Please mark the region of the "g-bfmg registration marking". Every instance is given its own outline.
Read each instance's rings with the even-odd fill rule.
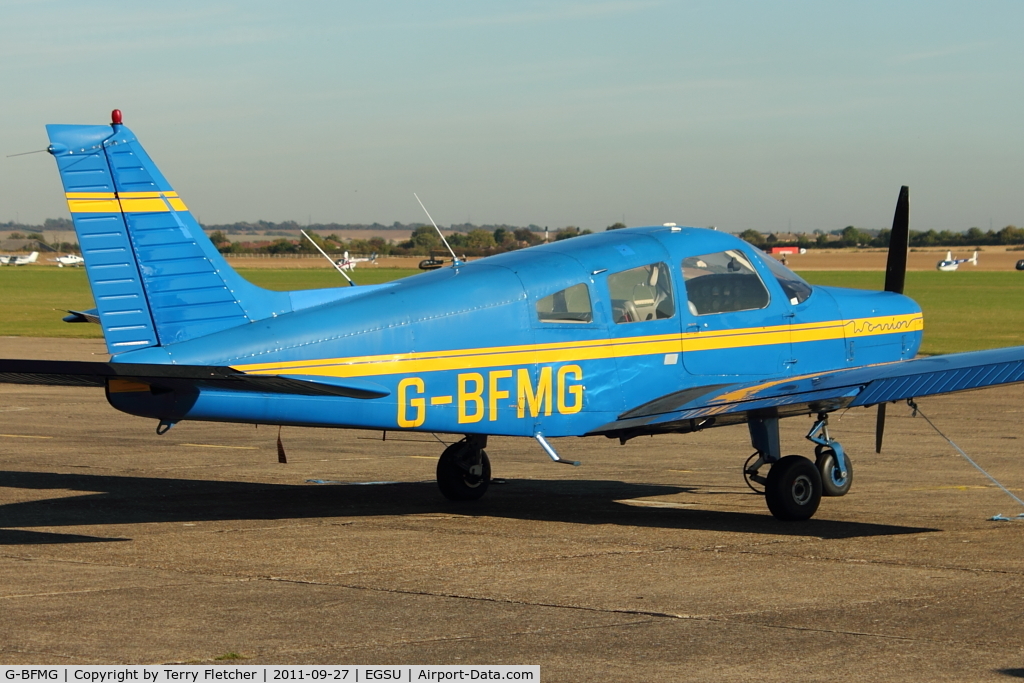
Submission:
[[[486,417],[488,421],[498,421],[500,402],[516,395],[516,418],[548,416],[555,411],[563,416],[578,413],[582,410],[584,397],[583,372],[579,365],[570,364],[558,367],[544,366],[538,369],[536,385],[532,380],[530,370],[526,368],[492,370],[486,373],[473,372],[459,373],[456,379],[457,390],[455,394],[431,394],[423,377],[408,377],[399,382],[397,394],[397,424],[403,428],[414,428],[423,425],[427,418],[428,406],[456,405],[459,425],[481,422]]]

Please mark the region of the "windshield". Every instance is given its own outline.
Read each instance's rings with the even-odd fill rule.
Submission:
[[[770,255],[761,252],[764,262],[777,280],[790,304],[796,305],[806,300],[812,294],[812,287],[799,276]]]

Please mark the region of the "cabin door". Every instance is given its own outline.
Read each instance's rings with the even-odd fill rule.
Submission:
[[[788,304],[779,296],[772,296],[753,262],[753,257],[738,248],[724,251],[690,256],[682,259],[681,268],[685,297],[681,307],[683,316],[683,360],[686,371],[692,375],[724,377],[733,382],[788,373],[792,365],[791,325],[792,313]]]
[[[615,358],[619,383],[627,410],[678,391],[683,380],[682,364],[681,321],[679,310],[678,282],[667,259],[603,275],[597,286],[607,293],[611,322],[609,326],[608,355]]]

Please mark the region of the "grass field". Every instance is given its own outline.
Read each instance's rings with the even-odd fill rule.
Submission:
[[[935,271],[907,273],[906,293],[921,305],[925,314],[925,332],[922,353],[936,354],[1024,344],[1024,274],[1013,271],[945,273]],[[93,306],[84,270],[64,268],[21,267],[0,269],[0,334],[18,336],[63,337],[101,337],[98,326],[90,324],[67,324],[60,321],[66,309],[82,310]],[[240,269],[240,273],[255,284],[274,290],[306,289],[339,286],[339,273],[324,269]],[[882,288],[884,272],[807,271],[801,273],[810,283],[878,290]],[[360,284],[374,284],[420,273],[413,269],[369,268],[357,271],[353,276]]]
[[[242,269],[237,271],[248,280],[264,288],[281,291],[335,287],[347,284],[336,270],[324,269],[280,269]],[[365,268],[349,274],[358,285],[378,284],[422,273],[420,269],[384,268]]]
[[[78,268],[6,267],[0,270],[0,335],[78,338],[97,338],[102,336],[98,325],[84,323],[68,324],[63,322],[64,311],[89,309],[94,306],[84,269]],[[321,269],[238,269],[241,275],[258,286],[280,291],[334,287],[345,281],[335,270]],[[418,269],[374,268],[359,271],[351,276],[358,284],[376,284],[420,273]]]

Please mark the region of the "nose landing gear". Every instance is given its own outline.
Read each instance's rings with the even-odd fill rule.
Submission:
[[[748,424],[753,445],[757,451],[744,465],[744,478],[753,490],[760,492],[753,484],[762,485],[768,508],[776,518],[789,521],[809,519],[816,512],[822,496],[841,496],[846,494],[852,485],[853,468],[840,443],[830,437],[828,430],[828,413],[818,413],[818,419],[805,438],[816,444],[814,462],[799,455],[781,456],[777,417],[749,417]],[[759,469],[766,464],[771,465],[767,476],[760,475]]]
[[[808,434],[806,438],[816,444],[815,451],[815,462],[823,483],[823,495],[834,497],[843,496],[848,492],[852,484],[853,476],[853,466],[840,443],[830,437],[828,429],[828,413],[819,413],[817,421]]]

